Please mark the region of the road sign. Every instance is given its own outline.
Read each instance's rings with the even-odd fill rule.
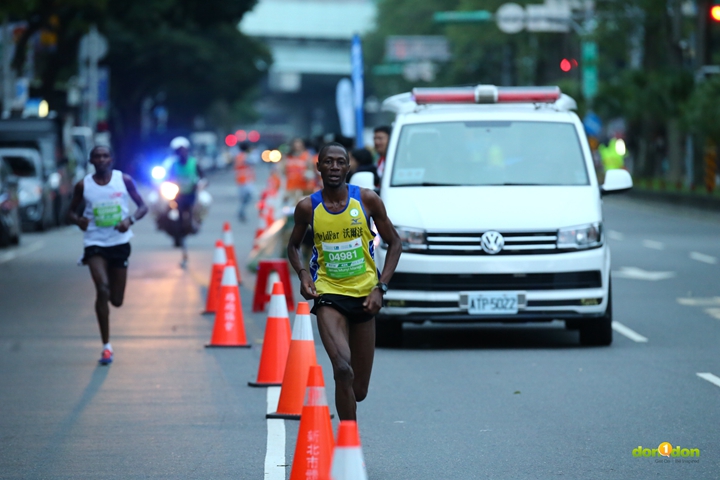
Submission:
[[[397,61],[403,62],[410,61],[425,61],[429,60],[438,61],[448,61],[451,57],[450,49],[447,38],[443,36],[389,36],[386,40],[385,60],[392,62]]]
[[[499,29],[503,32],[509,34],[513,34],[518,33],[525,28],[525,11],[523,7],[515,3],[505,3],[499,7],[495,15],[496,22]]]
[[[537,5],[526,5],[526,27],[528,31],[539,32],[557,32],[562,33],[570,31],[571,11],[569,4],[561,3],[548,3]]]
[[[454,11],[436,12],[434,13],[433,20],[438,23],[470,23],[486,21],[490,21],[493,19],[493,15],[490,11],[480,10],[475,11]]]
[[[592,111],[588,111],[583,120],[583,124],[586,132],[588,136],[599,137],[602,132],[602,122],[599,116]]]
[[[582,82],[583,94],[586,100],[591,100],[597,95],[598,87],[597,54],[597,43],[592,41],[586,41],[582,43]]]
[[[90,28],[90,32],[82,37],[80,41],[78,56],[80,61],[87,61],[96,62],[104,58],[108,51],[108,43],[106,38],[98,32],[95,26]]]

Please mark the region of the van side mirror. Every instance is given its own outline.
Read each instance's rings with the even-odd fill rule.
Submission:
[[[375,190],[375,175],[371,172],[367,172],[364,171],[360,172],[356,172],[353,174],[349,183],[363,188],[371,189]]]
[[[618,193],[622,193],[628,191],[633,187],[633,183],[631,175],[625,169],[614,169],[606,171],[604,183],[601,187],[601,193],[604,195]]]

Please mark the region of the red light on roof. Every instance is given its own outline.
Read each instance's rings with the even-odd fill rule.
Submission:
[[[248,133],[248,139],[249,141],[254,143],[259,141],[260,140],[260,136],[259,132],[253,130]]]
[[[565,58],[561,60],[560,65],[560,69],[564,72],[568,72],[572,69],[572,65],[570,61],[569,60]]]
[[[479,103],[483,104],[504,103],[552,103],[558,100],[561,94],[559,87],[498,87],[491,85],[479,85],[475,87],[451,88],[417,88],[412,90],[413,98],[417,104],[456,104]]]
[[[241,142],[243,142],[247,140],[247,132],[243,130],[239,130],[235,132],[235,136],[236,136],[238,141]]]
[[[225,140],[226,146],[231,147],[236,146],[238,141],[236,136],[231,134],[226,136]]]

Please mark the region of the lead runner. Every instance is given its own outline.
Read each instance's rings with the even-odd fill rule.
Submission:
[[[301,294],[306,300],[314,299],[313,312],[317,317],[321,339],[333,366],[336,407],[340,420],[356,420],[356,402],[364,400],[367,395],[374,355],[375,339],[375,316],[382,306],[383,295],[398,263],[401,251],[401,241],[386,212],[383,202],[374,191],[345,183],[350,166],[346,149],[340,143],[329,143],[319,151],[317,166],[325,188],[298,202],[294,215],[295,224],[288,245],[288,257],[301,282]],[[374,234],[370,227],[371,217],[381,237],[389,246],[383,272],[379,276],[374,259]],[[309,225],[314,233],[313,253],[308,271],[300,261],[300,245]]]

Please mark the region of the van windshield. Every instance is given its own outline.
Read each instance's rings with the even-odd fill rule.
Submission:
[[[510,185],[590,185],[581,146],[574,124],[566,123],[519,121],[478,121],[474,122],[447,122],[404,125],[401,131],[393,165],[391,181],[391,186],[477,186]]]

